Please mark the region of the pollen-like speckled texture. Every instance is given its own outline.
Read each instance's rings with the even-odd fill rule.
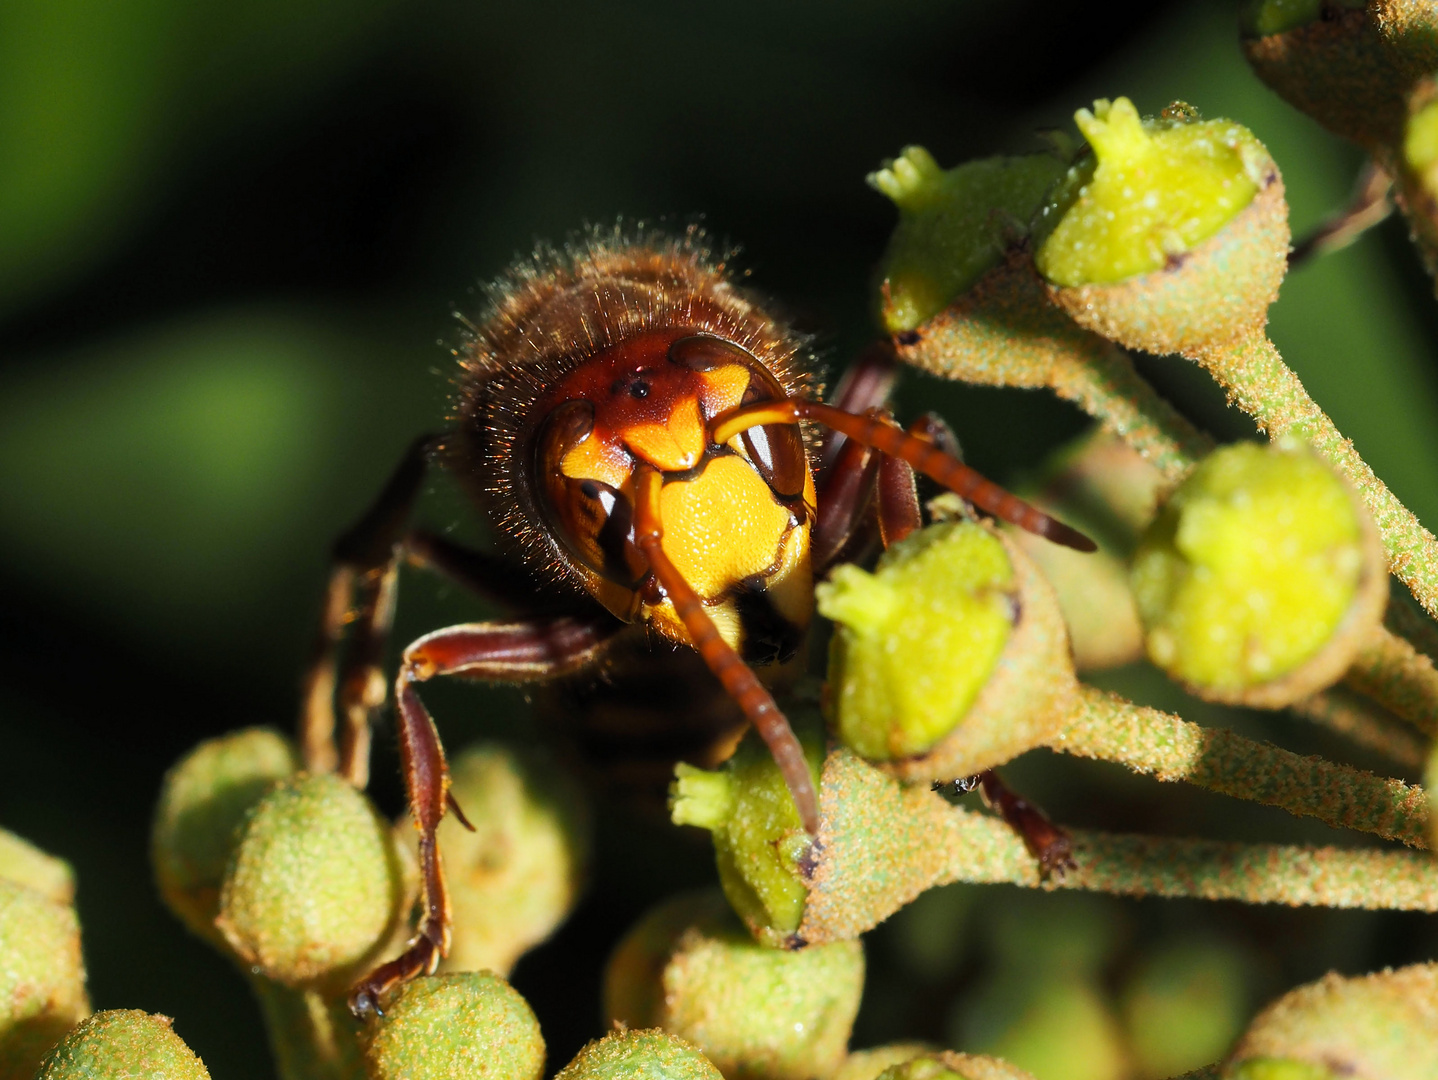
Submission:
[[[696,1044],[729,1080],[801,1080],[831,1076],[842,1063],[863,988],[865,965],[860,941],[841,941],[795,951],[765,947],[754,940],[717,890],[680,896],[650,911],[621,941],[605,972],[605,1018],[637,1027],[657,1025]]]
[[[197,935],[217,941],[214,919],[218,911],[220,885],[236,841],[236,832],[246,813],[273,783],[294,772],[299,764],[293,747],[287,739],[271,729],[251,728],[208,740],[195,747],[167,772],[155,813],[151,837],[152,862],[160,892],[168,907]]]
[[[366,798],[338,775],[302,776],[279,784],[253,808],[241,829],[233,858],[223,882],[217,926],[239,957],[286,985],[303,985],[332,976],[342,982],[387,940],[405,907],[406,887],[401,863],[388,826]]]
[[[1343,978],[1334,973],[1287,994],[1260,1013],[1236,1047],[1223,1074],[1229,1080],[1279,1080],[1339,1077],[1361,1080],[1427,1080],[1438,1074],[1438,966],[1431,962],[1354,978]]]
[[[74,908],[18,883],[0,879],[0,1078],[31,1078],[41,1057],[71,1026],[89,1013],[78,923]]]
[[[1362,512],[1347,485],[1301,443],[1286,439],[1267,448],[1246,442],[1217,450],[1196,468],[1152,524],[1134,556],[1132,578],[1135,599],[1144,622],[1149,657],[1203,696],[1272,707],[1303,697],[1335,679],[1349,666],[1367,631],[1378,622],[1387,591],[1376,543],[1369,541]],[[1276,699],[1252,699],[1243,692],[1286,676],[1312,660],[1351,623],[1353,627],[1339,656],[1326,663],[1316,681],[1305,680]],[[1374,575],[1383,583],[1377,595],[1371,595]]]
[[[134,1010],[109,1010],[94,1015],[71,1031],[48,1055],[36,1076],[37,1080],[208,1080],[210,1075],[202,1062],[173,1030],[170,1018]]]
[[[695,1047],[678,1037],[659,1030],[618,1031],[590,1043],[556,1076],[554,1080],[722,1080],[722,1073]]]
[[[536,1017],[523,997],[493,972],[481,971],[419,978],[401,987],[385,1004],[384,1018],[367,1030],[366,1058],[368,1075],[374,1080],[457,1080],[480,1077],[490,1080],[539,1080],[544,1070],[545,1046]]]
[[[677,235],[616,226],[588,230],[559,249],[544,246],[514,266],[488,289],[489,304],[457,353],[462,370],[457,382],[457,433],[444,445],[445,462],[487,509],[501,538],[514,545],[527,564],[551,580],[573,580],[557,541],[543,528],[530,475],[534,461],[528,440],[539,420],[532,407],[548,388],[598,352],[643,331],[677,326],[725,338],[747,349],[774,374],[788,395],[809,396],[815,389],[807,341],[777,321],[732,279],[727,252],[715,256],[706,233],[694,226]]]

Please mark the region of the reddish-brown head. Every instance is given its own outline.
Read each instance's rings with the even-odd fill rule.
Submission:
[[[513,273],[466,357],[455,465],[484,496],[503,534],[517,539],[530,562],[578,584],[623,618],[653,619],[660,630],[683,640],[683,631],[646,589],[647,564],[632,543],[633,475],[644,464],[665,476],[666,547],[735,641],[743,638],[740,593],[761,593],[803,564],[781,604],[789,621],[807,622],[807,543],[814,496],[803,441],[794,425],[753,428],[721,448],[709,442],[709,420],[728,408],[807,392],[800,341],[730,283],[721,264],[711,263],[693,233],[679,239],[599,240]]]

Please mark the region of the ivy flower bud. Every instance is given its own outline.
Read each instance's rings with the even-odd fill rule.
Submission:
[[[68,905],[73,903],[75,886],[73,871],[67,862],[48,854],[13,833],[0,828],[0,879],[32,889],[56,903]]]
[[[1438,82],[1425,77],[1411,95],[1395,177],[1400,199],[1411,223],[1420,249],[1431,272],[1438,266]]]
[[[998,157],[968,162],[943,171],[925,148],[912,145],[867,178],[870,185],[891,199],[899,209],[899,220],[880,265],[881,322],[890,334],[913,330],[939,312],[1000,261],[1006,248],[1025,235],[1049,188],[1062,175],[1066,163],[1056,154]]]
[[[288,986],[341,983],[372,959],[407,913],[409,896],[402,864],[389,827],[365,796],[336,775],[300,776],[277,784],[252,808],[241,827],[233,856],[223,881],[217,926],[240,960]]]
[[[936,1048],[928,1044],[917,1042],[902,1042],[851,1052],[834,1075],[833,1080],[874,1080],[892,1066],[901,1064],[923,1055],[935,1053]]]
[[[482,1076],[489,1080],[540,1080],[544,1072],[545,1046],[535,1015],[525,999],[502,978],[490,972],[467,972],[414,979],[385,1000],[383,1019],[368,1028],[364,1037],[367,1074],[370,1080],[450,1080]]]
[[[1121,1004],[1129,1048],[1144,1077],[1173,1077],[1220,1059],[1234,1043],[1250,1013],[1247,988],[1252,964],[1241,950],[1223,940],[1188,940],[1147,953],[1123,989]]]
[[[1265,708],[1280,708],[1333,683],[1348,669],[1361,645],[1380,619],[1387,596],[1385,564],[1374,526],[1346,484],[1302,444],[1284,439],[1267,447],[1246,443],[1222,448],[1201,462],[1160,513],[1143,538],[1133,561],[1132,580],[1151,660],[1201,697]]]
[[[134,1010],[110,1010],[95,1014],[75,1027],[47,1054],[35,1080],[93,1080],[97,1078],[144,1077],[159,1080],[209,1080],[209,1074],[203,1063],[173,1030],[170,1018]]]
[[[170,910],[195,934],[219,944],[214,922],[219,910],[220,886],[236,842],[236,833],[247,812],[271,785],[294,772],[299,765],[291,742],[270,729],[252,728],[205,741],[186,754],[165,776],[151,832],[152,863],[161,895]]]
[[[978,523],[959,521],[929,526],[885,551],[873,573],[842,565],[816,591],[818,610],[837,624],[830,651],[831,719],[841,742],[906,779],[929,779],[970,775],[1004,762],[1045,741],[1059,728],[1074,682],[1066,634],[1053,592],[1019,548],[1002,534]]]
[[[1035,1080],[1030,1073],[997,1057],[940,1051],[912,1058],[888,1068],[879,1074],[879,1080]]]
[[[722,1080],[722,1075],[700,1050],[677,1036],[658,1030],[614,1032],[585,1046],[571,1062],[555,1076],[555,1080],[634,1080],[638,1078],[661,1078],[665,1080]]]
[[[1428,963],[1347,979],[1331,973],[1318,981],[1289,992],[1261,1012],[1234,1048],[1223,1072],[1224,1080],[1339,1080],[1351,1077],[1381,1077],[1385,1080],[1424,1080],[1438,1075],[1438,1041],[1433,1038],[1433,1017],[1438,1007],[1438,965]]]
[[[808,891],[803,867],[812,846],[783,778],[761,738],[751,730],[740,743],[733,756],[719,769],[711,772],[679,762],[670,793],[671,818],[677,824],[690,824],[711,830],[721,887],[733,908],[756,938],[771,946],[782,946],[801,922]],[[803,745],[817,789],[823,753],[823,739],[819,719],[810,708],[787,706],[790,722]]]
[[[9,880],[0,880],[0,1003],[0,1077],[31,1077],[45,1052],[77,1022],[90,1013],[76,909],[41,892]]]
[[[490,970],[506,976],[521,954],[546,939],[571,911],[584,885],[589,855],[588,816],[577,785],[548,756],[538,751],[489,743],[468,748],[450,763],[452,793],[475,828],[471,833],[451,814],[440,822],[438,837],[444,855],[453,918],[451,952],[444,964],[444,971]],[[418,834],[407,816],[395,826],[398,841],[417,854]]]
[[[1079,109],[1075,120],[1093,149],[1093,157],[1074,166],[1052,196],[1055,225],[1034,257],[1055,302],[1079,324],[1125,346],[1159,354],[1186,352],[1261,329],[1286,271],[1289,233],[1281,178],[1265,147],[1245,128],[1229,121],[1200,121],[1187,105],[1172,105],[1159,120],[1144,122],[1128,98],[1096,101],[1093,111]]]
[[[863,988],[864,956],[859,940],[836,942],[795,951],[770,948],[757,944],[717,891],[708,891],[675,898],[648,912],[619,944],[606,969],[604,992],[606,1018],[630,1027],[660,1027],[695,1044],[728,1080],[802,1080],[830,1077],[842,1063]]]
[[[1404,79],[1363,0],[1254,0],[1246,6],[1241,18],[1243,52],[1259,78],[1289,103],[1335,133],[1375,152],[1390,144],[1401,126]]]

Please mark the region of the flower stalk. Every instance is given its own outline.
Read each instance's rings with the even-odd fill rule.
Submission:
[[[1019,836],[1000,819],[955,806],[925,787],[902,785],[847,750],[835,750],[825,763],[821,793],[822,825],[799,939],[814,943],[854,937],[879,923],[930,887],[954,882],[1014,884],[1030,888],[1095,890],[1120,895],[1178,897],[1350,908],[1438,911],[1438,862],[1419,852],[1226,842],[1073,830],[1075,868],[1064,875],[1045,878]]]

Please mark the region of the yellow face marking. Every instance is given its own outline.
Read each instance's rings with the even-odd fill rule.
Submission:
[[[697,398],[690,396],[678,401],[664,423],[637,424],[624,430],[624,443],[633,454],[663,472],[685,471],[699,464],[707,443],[707,432]]]
[[[742,364],[728,364],[698,374],[703,387],[701,394],[702,404],[706,415],[713,417],[720,413],[739,406],[751,380],[749,371]]]
[[[591,479],[599,481],[617,489],[622,487],[628,479],[633,469],[633,463],[624,451],[591,434],[568,451],[560,461],[560,470],[565,476],[577,480]]]

